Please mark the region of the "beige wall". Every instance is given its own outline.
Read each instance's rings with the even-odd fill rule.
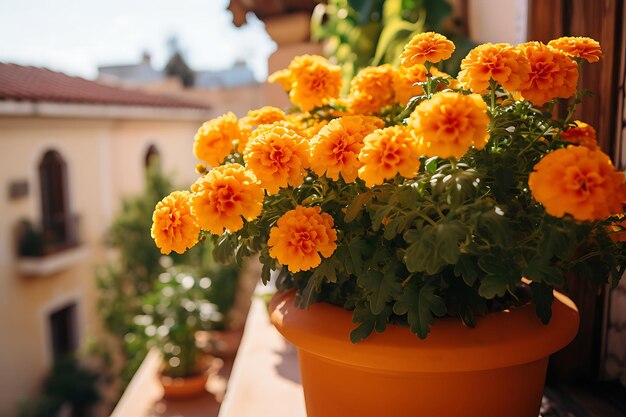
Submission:
[[[88,336],[97,335],[99,328],[96,310],[97,291],[95,287],[94,266],[104,261],[103,237],[115,212],[120,206],[122,196],[139,192],[144,184],[144,158],[149,144],[155,144],[160,152],[163,172],[175,174],[176,182],[183,186],[189,185],[197,176],[194,172],[195,162],[191,148],[194,133],[201,121],[86,120],[65,118],[27,117],[0,117],[0,246],[0,416],[15,415],[17,399],[34,397],[51,362],[51,349],[48,331],[48,314],[72,301],[78,304],[78,335],[83,343]],[[38,165],[43,154],[50,149],[58,150],[67,163],[70,204],[70,211],[80,216],[80,237],[88,254],[67,269],[54,275],[26,277],[19,274],[16,269],[17,260],[14,249],[13,230],[19,219],[27,218],[39,224],[41,215],[39,192]],[[8,187],[11,180],[28,180],[29,195],[13,202],[8,199]]]

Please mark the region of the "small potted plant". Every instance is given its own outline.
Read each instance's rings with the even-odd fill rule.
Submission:
[[[143,314],[135,317],[135,324],[142,328],[150,347],[157,347],[163,355],[163,363],[159,377],[164,389],[164,397],[170,399],[183,399],[203,394],[209,375],[219,369],[219,360],[204,354],[197,344],[196,333],[202,330],[209,330],[222,319],[222,315],[213,304],[208,301],[208,297],[211,281],[210,277],[195,278],[193,272],[182,268],[172,267],[159,275],[159,282],[154,292],[149,294],[142,299]]]
[[[600,44],[589,38],[560,38],[549,43],[487,44],[474,48],[462,62],[457,80],[435,67],[452,55],[455,45],[439,33],[421,33],[409,41],[401,55],[399,68],[384,65],[362,69],[351,81],[349,95],[341,97],[341,69],[322,57],[304,55],[269,78],[283,85],[296,109],[288,114],[271,106],[256,110],[239,120],[231,113],[205,123],[196,134],[193,151],[206,164],[196,167],[201,176],[189,191],[174,192],[156,205],[151,234],[163,252],[181,251],[212,235],[218,259],[259,253],[263,282],[276,270],[279,291],[270,306],[272,322],[298,349],[308,417],[415,415],[457,417],[537,417],[549,356],[571,342],[578,330],[578,311],[570,299],[554,291],[566,287],[565,274],[573,274],[592,285],[617,284],[625,269],[624,230],[625,176],[598,147],[593,128],[571,118],[585,94],[577,91],[579,67],[601,59]]]

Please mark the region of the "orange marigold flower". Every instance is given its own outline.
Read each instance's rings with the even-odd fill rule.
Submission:
[[[581,221],[603,220],[612,215],[622,212],[622,205],[626,197],[626,187],[624,174],[615,170],[609,157],[599,150],[594,150],[581,146],[570,145],[566,148],[556,150],[547,154],[535,165],[534,170],[529,177],[529,186],[535,199],[543,205],[547,213],[556,217],[563,217],[566,213]]]
[[[561,133],[560,138],[563,141],[577,144],[593,149],[597,149],[597,139],[596,130],[591,126],[586,123],[577,120],[574,122],[576,125],[576,127],[571,127]]]
[[[591,63],[599,61],[603,54],[599,42],[587,37],[562,37],[557,39],[550,41],[548,45],[563,52],[569,56],[584,59]]]
[[[400,58],[402,66],[411,67],[418,64],[423,64],[427,61],[432,63],[436,63],[450,58],[455,48],[454,44],[443,35],[432,32],[416,34],[405,46]]]
[[[525,55],[517,48],[509,44],[503,43],[494,44],[488,43],[475,48],[461,61],[461,70],[458,76],[458,79],[465,89],[470,89],[476,93],[484,94],[488,89],[490,80],[493,79],[507,90],[512,91],[517,90],[528,81],[530,70],[530,65]]]
[[[279,82],[289,94],[290,100],[304,111],[308,111],[328,103],[330,99],[337,98],[341,90],[342,79],[340,67],[332,64],[324,58],[319,56],[305,55],[294,57],[287,70],[283,70],[273,74],[269,78],[269,82]]]
[[[419,139],[424,154],[428,156],[438,156],[442,158],[454,157],[459,158],[463,156],[472,145],[477,149],[482,149],[489,139],[487,129],[489,122],[486,104],[480,95],[476,94],[465,95],[454,92],[442,92],[434,95],[432,99],[421,102],[410,116],[409,125],[413,130],[414,135]]]
[[[313,137],[310,143],[311,149],[311,169],[318,175],[323,175],[337,181],[340,173],[346,182],[353,182],[357,177],[359,165],[358,156],[363,146],[363,138],[373,131],[384,126],[384,122],[378,118],[370,116],[347,116],[338,119],[334,119],[321,129],[317,135]]]
[[[530,63],[530,68],[529,79],[520,89],[521,96],[539,106],[544,104],[554,98],[568,98],[575,94],[577,88],[578,74],[578,68],[576,63],[569,57],[557,50],[539,42],[529,42],[519,46]]]
[[[368,187],[378,184],[382,184],[384,180],[393,178],[398,173],[407,178],[411,178],[416,175],[420,164],[419,159],[421,155],[418,140],[410,134],[405,126],[393,126],[383,129],[374,131],[364,138],[364,145],[359,154],[359,159],[362,165],[358,172],[359,177],[364,180]]]
[[[268,77],[268,83],[279,83],[286,92],[290,91],[292,87],[293,81],[293,77],[291,71],[288,69],[284,69],[275,72]]]
[[[247,167],[252,170],[269,194],[276,194],[281,187],[297,186],[303,183],[305,171],[309,164],[309,149],[308,144],[304,138],[292,129],[279,125],[263,125],[253,132],[253,134],[244,151],[244,157]]]
[[[163,254],[169,254],[172,250],[180,254],[184,253],[186,249],[193,247],[197,243],[200,230],[200,227],[195,216],[192,213],[189,199],[190,193],[186,191],[176,191],[162,199],[156,206],[152,218],[151,236]]]
[[[278,108],[270,106],[265,106],[261,108],[256,110],[252,110],[247,113],[246,122],[247,123],[254,126],[266,124],[271,124],[278,121],[282,121],[286,119],[284,111]]]
[[[412,67],[407,67],[401,66],[395,71],[393,80],[394,98],[395,103],[405,106],[412,97],[418,96],[424,94],[424,91],[420,85],[414,85],[418,82],[425,82],[427,78],[427,71],[424,65],[419,64]]]
[[[321,255],[326,258],[332,255],[336,248],[336,234],[332,217],[326,213],[321,213],[320,207],[309,207],[297,206],[295,209],[288,211],[278,219],[277,226],[271,228],[268,242],[270,256],[283,265],[288,266],[289,271],[294,272],[308,270],[318,266],[321,262]]]
[[[302,130],[302,134],[305,138],[310,139],[311,139],[316,135],[318,134],[321,129],[329,123],[329,120],[324,119],[314,122],[307,127]]]
[[[239,164],[230,163],[211,169],[207,175],[199,178],[191,188],[193,194],[191,198],[192,211],[198,220],[199,226],[213,234],[221,234],[225,229],[231,232],[239,230],[243,227],[242,217],[249,221],[253,220],[261,213],[264,194],[263,190],[254,174]]]
[[[239,135],[238,140],[235,141],[236,143],[237,152],[242,153],[253,131],[252,126],[247,123],[243,118],[239,122]]]
[[[197,158],[206,162],[212,166],[216,166],[222,163],[224,159],[233,149],[233,141],[240,139],[241,133],[239,123],[235,115],[231,111],[229,113],[204,123],[197,132],[194,138],[193,150],[194,154]]]
[[[378,112],[384,107],[394,103],[394,90],[393,86],[394,76],[394,70],[389,64],[378,66],[371,66],[360,70],[352,80],[348,102],[348,108],[351,113],[356,114],[361,114]]]

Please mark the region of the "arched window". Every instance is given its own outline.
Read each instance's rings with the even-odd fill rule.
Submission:
[[[42,216],[42,225],[43,239],[46,252],[54,251],[54,249],[65,247],[74,243],[73,234],[73,228],[70,220],[71,218],[68,205],[69,199],[67,181],[67,166],[63,158],[57,151],[49,150],[44,155],[39,165],[39,171],[41,190]]]
[[[160,153],[157,148],[154,144],[151,144],[148,149],[145,156],[145,162],[144,160],[146,171],[153,163],[158,171],[159,169],[160,171]]]

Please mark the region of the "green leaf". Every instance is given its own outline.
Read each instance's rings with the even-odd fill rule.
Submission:
[[[508,220],[503,213],[501,215],[494,207],[494,209],[481,214],[478,218],[477,225],[482,237],[486,237],[488,241],[498,246],[505,248],[509,248],[513,245],[512,233],[508,224]]]
[[[532,281],[541,282],[553,286],[561,286],[564,282],[563,273],[560,269],[553,265],[550,265],[546,259],[542,257],[536,257],[531,260],[523,271],[523,276]]]
[[[360,212],[364,205],[370,201],[371,201],[373,195],[370,191],[359,194],[354,200],[353,198],[352,202],[347,207],[344,219],[346,223],[348,223],[354,220]]]
[[[378,41],[376,52],[372,61],[372,65],[379,65],[382,61],[383,57],[389,48],[393,41],[403,35],[407,40],[411,34],[417,32],[421,32],[423,29],[423,21],[419,20],[415,23],[411,23],[398,18],[397,20],[393,20],[385,24]]]
[[[367,297],[373,314],[378,314],[382,313],[388,301],[401,292],[402,288],[401,283],[397,281],[396,274],[392,270],[385,273],[375,270],[370,269],[364,273],[359,275],[357,279],[357,284],[368,292]]]
[[[440,271],[443,265],[440,260],[436,255],[435,237],[432,225],[427,225],[419,230],[411,229],[404,234],[404,238],[409,244],[404,255],[403,260],[407,268],[411,272],[426,272],[429,274],[434,274]]]
[[[480,257],[478,261],[478,265],[486,274],[481,280],[479,288],[479,294],[487,299],[491,299],[497,296],[501,297],[505,295],[507,291],[511,292],[517,282],[521,281],[521,274],[516,263],[511,259],[503,254],[499,253],[495,255],[491,254]]]
[[[531,296],[532,300],[535,305],[535,310],[537,315],[541,320],[543,324],[547,324],[550,322],[552,315],[553,291],[551,287],[545,284],[536,282],[532,282],[530,285],[531,291]]]
[[[445,0],[427,0],[424,5],[426,10],[426,21],[425,23],[428,28],[436,32],[441,32],[443,23],[447,17],[451,14],[452,10],[452,6]]]
[[[311,278],[317,279],[320,278],[327,282],[333,283],[337,282],[337,270],[341,267],[341,263],[333,256],[329,258],[323,259],[319,266],[315,268]]]
[[[427,173],[434,174],[437,170],[439,159],[439,157],[432,157],[428,159],[427,159],[424,166]]]
[[[367,241],[358,237],[355,237],[348,243],[347,248],[348,256],[344,261],[346,270],[349,274],[358,275],[362,273],[364,266],[363,259],[368,257],[371,251]]]
[[[577,244],[574,236],[571,231],[563,227],[548,223],[546,223],[545,227],[542,228],[545,232],[540,244],[540,253],[548,259],[556,256],[563,260],[569,260],[574,254]]]
[[[479,275],[479,271],[477,266],[474,261],[474,257],[470,255],[465,254],[461,254],[458,261],[455,266],[454,271],[455,276],[459,277],[459,275],[468,286],[473,286],[477,279]]]
[[[434,229],[436,252],[439,257],[448,264],[457,264],[460,254],[459,242],[465,240],[467,235],[467,227],[463,222],[456,220],[452,221],[448,221],[437,224]]]
[[[416,334],[422,339],[426,337],[430,331],[430,325],[435,321],[435,316],[440,317],[444,316],[447,310],[443,298],[435,293],[435,286],[429,283],[419,283],[415,280],[411,280],[397,300],[393,307],[394,314],[403,315],[407,314],[408,323],[412,332]]]
[[[384,332],[389,321],[389,317],[392,312],[391,308],[388,306],[379,314],[373,314],[369,306],[363,303],[355,307],[353,314],[353,323],[359,323],[359,326],[350,332],[350,339],[352,343],[356,343],[366,338],[375,330],[379,333]]]

